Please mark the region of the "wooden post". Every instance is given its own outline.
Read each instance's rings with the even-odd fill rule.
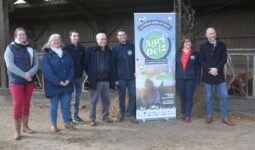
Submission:
[[[252,91],[252,97],[255,97],[255,56],[253,56],[253,78]]]
[[[177,13],[176,11],[177,15],[177,24],[176,22],[177,26],[176,30],[177,28],[177,33],[176,37],[177,41],[176,40],[177,46],[178,47],[181,40],[182,33],[181,32],[181,25],[182,27],[181,18],[181,14],[182,16],[181,11],[181,7],[182,3],[180,2],[183,0],[177,0],[177,7],[176,5],[177,9]]]
[[[175,42],[176,46],[176,52],[178,49],[181,37],[181,0],[174,0],[174,11],[176,14],[176,44]],[[177,86],[175,86],[175,97],[177,112],[175,113],[180,114],[180,109],[177,108],[180,108],[180,99],[179,101],[180,95],[178,91],[177,93]]]
[[[248,84],[249,80],[248,82],[249,78],[248,80],[249,70],[250,72],[249,67],[249,58],[251,57],[247,56],[247,68],[246,72],[247,70],[246,75],[246,84],[245,82],[246,86],[246,97],[250,96],[249,95],[249,88]]]
[[[0,58],[1,76],[1,86],[2,88],[6,88],[7,87],[6,82],[7,84],[6,77],[6,69],[4,61],[4,54],[6,46],[9,41],[9,26],[8,9],[8,1],[6,0],[1,0],[0,3],[0,50],[1,54]]]

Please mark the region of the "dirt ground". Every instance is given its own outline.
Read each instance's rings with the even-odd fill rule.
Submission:
[[[188,124],[179,119],[164,121],[149,121],[136,125],[131,123],[127,120],[121,123],[116,122],[109,124],[101,121],[100,107],[98,110],[97,116],[98,126],[94,127],[90,127],[88,122],[83,125],[77,125],[78,130],[74,131],[67,130],[63,128],[62,118],[59,111],[58,124],[61,130],[59,133],[54,134],[50,132],[50,125],[48,100],[41,95],[34,96],[33,99],[40,99],[41,103],[37,100],[33,100],[33,103],[31,107],[30,127],[37,132],[34,134],[26,134],[22,133],[22,137],[20,141],[16,141],[12,140],[13,134],[12,105],[11,106],[10,96],[1,92],[0,97],[0,150],[254,150],[255,145],[254,141],[255,137],[255,121],[251,119],[242,119],[238,118],[233,120],[238,126],[230,127],[222,124],[217,117],[211,125],[204,125],[204,118],[192,118],[192,122]],[[86,101],[80,111],[80,115],[84,120],[88,121],[88,111]],[[111,117],[115,119],[117,107],[113,105],[117,105],[116,99],[112,100]]]

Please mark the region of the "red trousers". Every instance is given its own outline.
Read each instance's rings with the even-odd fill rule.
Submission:
[[[22,116],[23,115],[29,116],[30,107],[30,103],[33,90],[34,86],[35,88],[35,84],[33,81],[32,83],[26,84],[24,84],[10,83],[10,88],[13,100],[13,116],[15,120],[20,119]]]

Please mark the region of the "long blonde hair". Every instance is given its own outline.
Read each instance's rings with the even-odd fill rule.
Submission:
[[[43,51],[47,49],[50,49],[52,40],[54,39],[52,38],[59,38],[60,39],[60,43],[61,49],[64,45],[62,42],[60,34],[56,33],[55,33],[53,34],[49,37],[48,42],[43,45],[42,49]]]

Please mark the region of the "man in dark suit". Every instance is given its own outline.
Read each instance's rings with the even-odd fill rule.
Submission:
[[[205,90],[206,96],[207,118],[205,122],[207,124],[209,124],[213,122],[213,106],[212,99],[213,91],[213,87],[216,86],[218,94],[220,98],[220,105],[222,117],[222,122],[230,126],[235,126],[235,125],[228,117],[228,99],[227,86],[224,75],[224,65],[226,64],[227,60],[227,51],[226,47],[224,43],[216,39],[216,32],[214,28],[211,27],[206,30],[206,36],[208,40],[207,42],[203,43],[200,47],[200,62],[203,68],[202,80],[204,83]]]

